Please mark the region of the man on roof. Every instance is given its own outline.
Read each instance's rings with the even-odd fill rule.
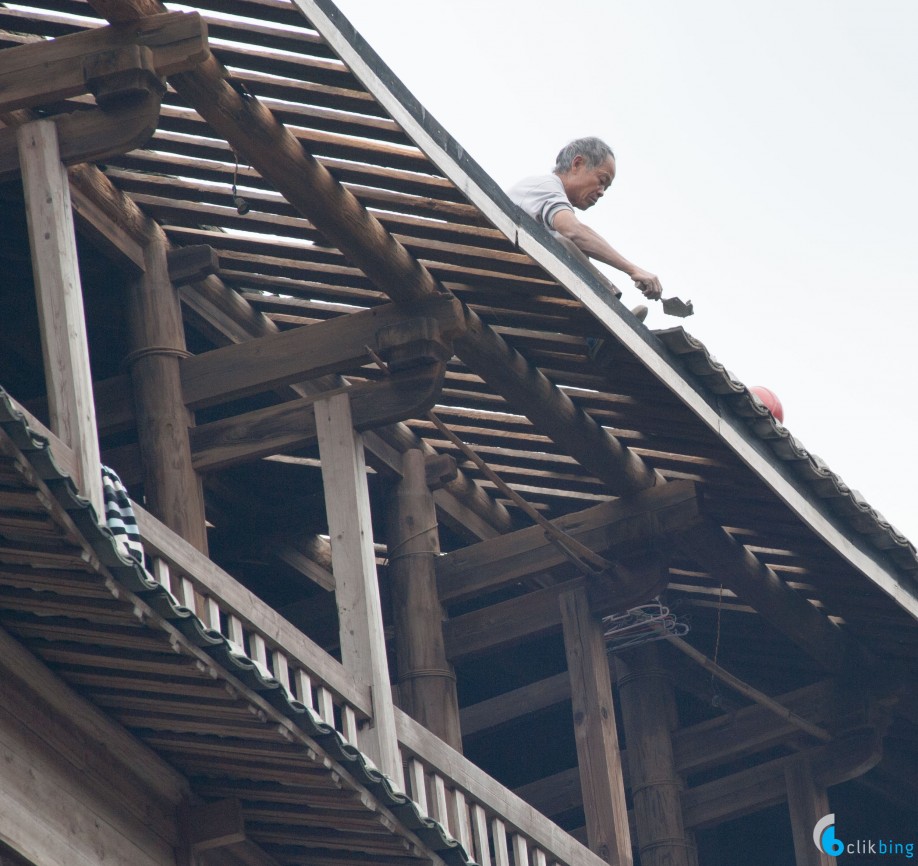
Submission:
[[[620,297],[621,292],[589,262],[587,257],[599,260],[627,274],[647,299],[659,299],[663,291],[657,276],[635,265],[619,253],[600,235],[578,219],[573,209],[587,210],[602,198],[615,176],[616,165],[613,150],[600,138],[586,137],[571,142],[558,153],[553,173],[526,178],[515,185],[507,192],[511,200],[538,222],[546,226],[565,247],[586,263],[595,277]],[[647,307],[642,305],[631,310],[641,321],[647,316]]]

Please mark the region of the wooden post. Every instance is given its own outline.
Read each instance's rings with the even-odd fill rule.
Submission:
[[[179,297],[169,278],[166,239],[158,227],[152,227],[144,250],[145,272],[128,288],[127,303],[131,350],[128,360],[133,387],[138,436],[143,466],[144,492],[149,510],[167,526],[203,552],[207,553],[207,543],[202,484],[192,465],[189,432],[193,417],[184,404],[180,372],[180,360],[187,356]]]
[[[785,768],[785,776],[795,852],[795,861],[798,866],[834,866],[836,858],[818,849],[813,841],[813,834],[816,823],[830,812],[826,788],[815,781],[810,761],[804,758],[789,762]]]
[[[438,596],[434,558],[440,551],[434,500],[426,481],[426,460],[421,449],[410,449],[402,455],[402,478],[396,485],[390,503],[388,518],[388,556],[395,635],[399,690],[402,709],[458,751],[462,750],[462,743],[454,672],[446,657],[442,626],[443,612]]]
[[[360,746],[374,761],[379,769],[404,788],[395,724],[374,552],[364,450],[362,440],[354,430],[349,397],[345,392],[317,400],[315,412],[325,494],[338,611],[342,662],[359,683],[368,683],[372,693],[373,713],[370,727],[362,731]]]
[[[92,380],[69,186],[66,170],[61,162],[57,131],[54,121],[40,120],[24,124],[17,132],[41,333],[51,430],[75,451],[78,465],[77,483],[81,493],[91,501],[100,521],[104,521],[98,437],[92,391]]]
[[[690,866],[693,858],[685,833],[681,800],[682,782],[675,768],[670,727],[671,708],[667,698],[671,687],[666,670],[660,665],[656,646],[645,645],[616,657],[617,680],[628,754],[628,762],[639,854],[642,866]]]
[[[570,675],[575,737],[589,848],[615,866],[629,866],[632,862],[631,844],[609,670],[601,622],[590,610],[586,589],[582,587],[562,594],[559,599],[566,656]]]

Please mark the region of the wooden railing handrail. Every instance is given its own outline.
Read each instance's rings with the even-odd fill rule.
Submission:
[[[186,574],[220,602],[220,607],[252,626],[267,640],[285,652],[290,658],[315,674],[333,694],[347,703],[366,719],[371,716],[371,702],[368,688],[359,686],[349,672],[321,647],[198,550],[167,527],[138,504],[132,501],[141,537],[147,554],[162,558],[173,568]]]
[[[605,861],[553,822],[402,711],[395,708],[397,736],[402,749],[419,759],[465,793],[468,799],[476,801],[500,817],[513,830],[532,840],[555,861],[580,866],[609,866]]]

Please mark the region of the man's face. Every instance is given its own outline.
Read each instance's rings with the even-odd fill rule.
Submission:
[[[565,190],[571,203],[578,209],[585,210],[596,204],[608,188],[615,176],[615,160],[611,155],[597,167],[590,167],[583,156],[579,155],[573,159],[571,170],[561,177]]]

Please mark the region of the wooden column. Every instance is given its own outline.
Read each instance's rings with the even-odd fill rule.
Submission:
[[[667,697],[672,687],[667,672],[660,663],[656,646],[649,644],[616,656],[617,680],[628,755],[628,764],[641,866],[690,866],[693,856],[686,838],[682,811],[681,794],[683,785],[675,767],[671,735],[671,708]]]
[[[454,672],[446,657],[442,625],[443,613],[438,594],[434,558],[439,552],[439,541],[434,500],[425,478],[425,458],[421,449],[410,449],[402,455],[402,477],[395,487],[388,514],[388,556],[395,636],[400,701],[402,709],[458,751],[463,750]]]
[[[836,858],[818,849],[814,843],[813,834],[816,823],[830,812],[826,788],[815,781],[811,762],[804,757],[789,763],[785,768],[785,776],[795,852],[795,861],[798,866],[834,866]]]
[[[66,171],[60,159],[57,129],[53,121],[41,120],[24,124],[17,132],[39,316],[51,429],[76,453],[78,468],[77,483],[81,493],[92,503],[100,520],[104,520],[98,437],[92,391],[92,380],[69,186]]]
[[[601,621],[590,610],[586,591],[583,587],[561,594],[559,599],[566,656],[570,678],[575,737],[589,848],[614,866],[629,866],[633,862],[619,746],[613,703],[610,678]]]
[[[127,305],[131,351],[127,359],[132,380],[139,444],[142,458],[144,491],[148,509],[167,526],[203,552],[207,553],[207,544],[202,485],[192,465],[189,432],[193,417],[184,404],[180,372],[180,360],[187,356],[179,297],[168,277],[167,241],[158,228],[153,228],[144,250],[145,272],[132,284],[127,294]]]
[[[369,683],[373,704],[373,716],[369,727],[362,730],[360,746],[374,761],[379,769],[403,787],[401,762],[398,749],[375,560],[363,441],[354,430],[349,396],[345,393],[317,400],[315,411],[327,511],[339,622],[342,663],[360,683]]]

